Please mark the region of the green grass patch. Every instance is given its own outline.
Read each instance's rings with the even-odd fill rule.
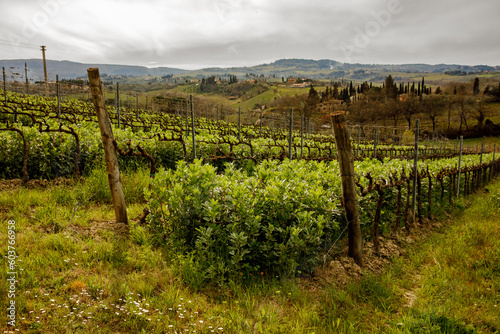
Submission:
[[[155,247],[148,227],[134,221],[145,206],[142,197],[129,190],[128,208],[131,221],[128,234],[109,227],[114,215],[105,193],[94,195],[105,184],[100,173],[96,172],[80,183],[37,189],[19,188],[0,192],[0,227],[5,230],[7,220],[15,219],[19,277],[16,292],[17,329],[24,333],[185,333],[395,333],[494,333],[500,330],[499,304],[500,298],[500,182],[488,186],[488,191],[464,199],[464,207],[454,213],[427,237],[408,246],[405,256],[394,258],[382,273],[375,274],[367,267],[359,280],[351,280],[347,284],[325,283],[315,278],[295,278],[257,277],[245,284],[230,282],[224,285],[204,285],[199,274],[180,267],[191,265],[196,259],[187,257],[182,259],[173,258],[168,247]],[[137,188],[147,184],[148,172],[138,172],[123,175],[124,187]],[[0,305],[4,310],[8,302],[7,263],[4,259],[0,272]],[[0,232],[0,255],[5,259],[8,234]],[[4,312],[0,317],[0,330],[9,331]]]

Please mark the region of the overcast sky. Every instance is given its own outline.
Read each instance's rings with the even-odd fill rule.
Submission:
[[[391,64],[412,63],[480,65],[500,65],[500,19],[500,0],[234,0],[144,0],[140,1],[122,0],[1,0],[2,18],[0,22],[0,59],[41,58],[40,45],[47,45],[47,59],[77,61],[77,62],[179,67],[189,69],[213,66],[223,67],[261,64],[284,58],[330,59],[348,63]]]

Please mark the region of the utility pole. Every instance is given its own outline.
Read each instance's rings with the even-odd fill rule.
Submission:
[[[7,105],[7,98],[6,81],[6,76],[5,67],[2,67],[3,77],[3,85],[4,95],[5,105]]]
[[[28,96],[29,92],[29,84],[28,73],[27,64],[25,61],[25,71],[26,87],[26,93]]]
[[[46,52],[46,46],[41,46],[41,48],[43,59],[44,74],[45,86],[45,97],[47,98],[49,97],[48,82],[47,70],[46,61],[45,50]]]

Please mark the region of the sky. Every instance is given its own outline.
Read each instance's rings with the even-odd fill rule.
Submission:
[[[85,63],[138,65],[151,67],[164,66],[191,69],[210,67],[252,66],[285,58],[330,59],[345,63],[385,64],[424,63],[431,64],[500,65],[500,19],[500,1],[494,0],[228,0],[84,0],[0,0],[2,11],[0,23],[0,59],[18,59],[41,58],[40,45],[46,45],[46,58],[54,60],[68,60]]]

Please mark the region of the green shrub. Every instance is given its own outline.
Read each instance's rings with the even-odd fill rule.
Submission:
[[[339,200],[331,195],[330,187],[339,187],[339,182],[327,164],[300,161],[264,162],[258,165],[251,176],[231,165],[227,165],[224,174],[218,175],[215,167],[203,164],[199,159],[192,164],[179,162],[175,171],[169,170],[159,173],[146,195],[151,212],[148,217],[156,242],[165,245],[170,244],[181,254],[192,254],[198,268],[209,281],[231,278],[247,278],[262,272],[272,275],[291,275],[298,269],[311,271],[316,264],[325,233],[338,228],[331,215]]]

